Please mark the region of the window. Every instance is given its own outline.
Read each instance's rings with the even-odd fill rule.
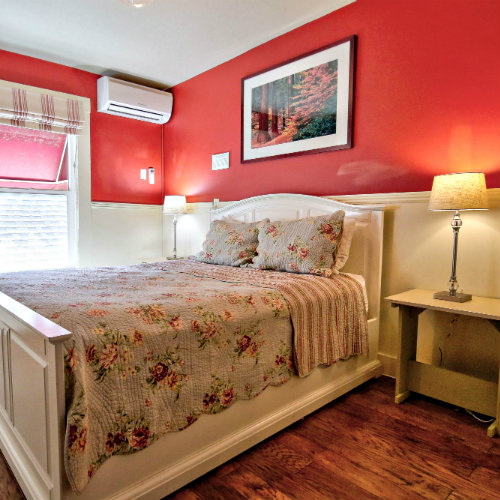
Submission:
[[[0,272],[74,266],[76,262],[76,209],[77,203],[76,188],[76,136],[0,124]]]
[[[0,80],[0,137],[0,180],[0,192],[2,196],[0,224],[5,232],[0,237],[0,243],[4,245],[4,252],[11,255],[10,265],[0,256],[0,271],[33,268],[67,265],[92,265],[92,225],[90,163],[90,99],[82,97]],[[5,235],[10,234],[11,244],[14,239],[13,224],[15,217],[11,212],[14,201],[7,196],[16,195],[18,214],[24,211],[24,221],[31,217],[32,236],[38,233],[40,247],[30,247],[31,241],[15,244],[18,254],[25,254],[23,265],[12,257],[12,250],[8,250]],[[48,237],[48,224],[42,232],[42,217],[64,217],[63,205],[67,207],[66,216],[66,242],[63,246],[64,237],[60,236],[60,248],[65,247],[67,262],[55,257],[50,261],[40,262],[34,254],[42,253],[41,248],[46,249],[50,241],[56,248],[54,235]],[[9,223],[8,230],[5,218]]]

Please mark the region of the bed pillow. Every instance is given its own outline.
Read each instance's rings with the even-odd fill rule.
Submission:
[[[271,269],[292,272],[314,274],[325,276],[329,276],[334,273],[333,268],[338,243],[341,238],[344,214],[342,210],[332,214],[301,219],[294,221],[281,221],[266,223],[260,229],[258,239],[259,243],[257,251],[258,255],[254,259],[254,267],[262,269]]]
[[[334,272],[338,273],[342,269],[346,263],[348,258],[352,239],[356,228],[356,219],[346,216],[344,219],[342,236],[339,243],[334,266]]]
[[[235,266],[239,266],[251,263],[256,254],[258,242],[259,227],[263,224],[270,222],[268,218],[263,221],[252,223],[224,220],[216,220],[211,223],[209,231],[203,244],[203,250],[194,256],[192,259],[206,263]]]

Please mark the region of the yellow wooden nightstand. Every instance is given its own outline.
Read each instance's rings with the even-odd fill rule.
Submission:
[[[487,429],[488,436],[492,437],[499,433],[500,411],[500,397],[499,384],[469,375],[416,361],[418,317],[425,310],[434,310],[459,315],[483,318],[491,322],[500,333],[500,299],[473,296],[471,301],[462,303],[434,299],[432,290],[413,289],[402,293],[386,297],[385,300],[391,302],[392,306],[399,308],[399,331],[398,362],[396,372],[396,386],[395,401],[400,404],[409,397],[412,391],[497,418]]]

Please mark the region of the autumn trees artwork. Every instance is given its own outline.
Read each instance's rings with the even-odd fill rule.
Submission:
[[[242,78],[241,149],[241,163],[305,154],[319,153],[352,147],[352,140],[356,36],[354,35]]]
[[[252,125],[251,148],[258,148],[332,134],[336,133],[338,60],[334,60],[276,80],[252,89]]]

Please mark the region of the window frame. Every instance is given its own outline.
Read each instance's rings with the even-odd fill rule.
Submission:
[[[55,195],[74,193],[74,200],[68,203],[68,207],[73,204],[74,208],[68,215],[68,225],[72,227],[73,234],[68,234],[68,240],[72,241],[69,257],[75,267],[90,266],[92,262],[92,253],[91,170],[90,139],[90,121],[91,103],[90,98],[35,87],[8,81],[0,80],[0,84],[13,88],[18,88],[41,94],[48,94],[60,98],[77,100],[81,103],[83,111],[83,123],[78,135],[72,136],[74,143],[73,151],[68,151],[68,162],[72,158],[77,160],[77,169],[76,176],[74,169],[75,163],[68,165],[68,178],[73,177],[73,190],[60,192]],[[34,193],[53,194],[57,191],[24,189],[25,192]],[[0,188],[1,190],[18,192],[24,188]]]
[[[71,267],[77,267],[78,259],[78,247],[77,243],[78,227],[78,177],[77,136],[67,135],[64,147],[62,152],[57,179],[58,178],[65,158],[67,163],[68,181],[68,190],[35,189],[15,187],[12,188],[0,187],[0,193],[12,193],[41,194],[53,196],[65,196],[67,199],[66,208],[67,206],[68,265]],[[57,184],[57,181],[33,181],[33,183],[40,184]]]

